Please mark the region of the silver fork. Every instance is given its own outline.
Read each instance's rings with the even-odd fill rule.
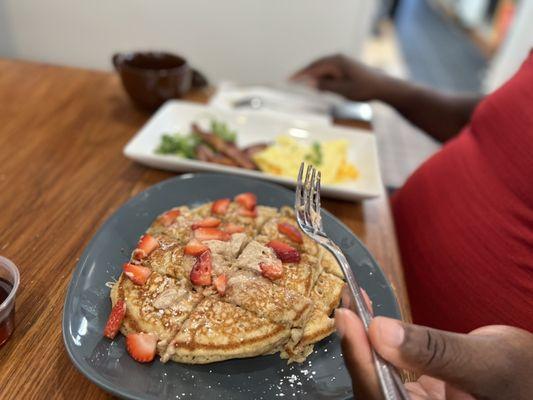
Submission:
[[[305,175],[305,182],[302,181],[305,164],[302,163],[299,170],[295,200],[295,211],[298,223],[303,232],[324,247],[334,255],[341,267],[348,285],[351,303],[353,304],[367,331],[373,317],[363,297],[361,289],[347,260],[340,248],[327,236],[323,229],[321,218],[320,193],[320,181],[321,175],[312,165],[308,165]],[[372,349],[374,362],[384,399],[389,400],[408,400],[409,396],[406,392],[402,381],[395,368],[384,360]]]

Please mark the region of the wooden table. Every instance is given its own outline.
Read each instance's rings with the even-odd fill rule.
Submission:
[[[135,194],[174,174],[148,168],[126,159],[122,154],[122,148],[136,131],[145,123],[150,116],[133,108],[114,74],[16,61],[0,60],[0,254],[13,260],[20,269],[21,283],[17,299],[16,329],[14,335],[0,350],[0,399],[102,399],[111,397],[82,376],[71,363],[63,346],[61,324],[63,303],[72,272],[85,246],[104,220]],[[410,319],[408,302],[387,197],[358,203],[326,200],[324,206],[351,228],[371,250],[396,289],[404,317]],[[209,93],[199,92],[190,96],[190,100],[205,101]]]

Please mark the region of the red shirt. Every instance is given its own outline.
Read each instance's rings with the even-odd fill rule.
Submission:
[[[467,332],[481,326],[499,324],[516,326],[533,332],[533,51],[513,78],[494,93],[488,96],[477,106],[468,125],[416,171],[392,200],[393,210],[413,316],[415,323],[458,332]]]

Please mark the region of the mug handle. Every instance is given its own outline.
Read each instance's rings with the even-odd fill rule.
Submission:
[[[191,68],[192,74],[192,80],[191,87],[194,89],[198,89],[206,87],[209,83],[206,77],[200,72],[196,69],[195,68]]]
[[[115,53],[112,57],[112,62],[114,66],[117,71],[120,71],[123,59],[123,55],[120,53]]]

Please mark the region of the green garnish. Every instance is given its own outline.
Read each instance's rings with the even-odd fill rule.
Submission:
[[[217,121],[215,120],[211,120],[211,132],[225,141],[228,142],[234,143],[236,140],[237,136],[236,132],[231,130],[227,125],[226,123]]]
[[[185,158],[194,159],[196,158],[196,149],[199,144],[203,142],[201,138],[198,134],[192,132],[186,135],[178,133],[169,133],[161,135],[161,140],[158,146],[154,151],[158,154],[177,155]],[[236,132],[230,130],[226,123],[213,120],[211,120],[211,131],[212,133],[226,142],[235,143],[237,136]],[[208,142],[203,143],[210,146]]]
[[[311,149],[310,153],[305,156],[305,160],[310,163],[316,166],[320,166],[321,165],[323,156],[322,155],[322,151],[321,144],[318,142],[314,142],[311,147]]]
[[[194,134],[184,135],[178,133],[174,134],[166,134],[162,135],[160,145],[156,148],[155,152],[159,154],[169,154],[178,155],[186,158],[193,159],[195,158],[196,148],[199,143],[199,139],[197,135]]]

